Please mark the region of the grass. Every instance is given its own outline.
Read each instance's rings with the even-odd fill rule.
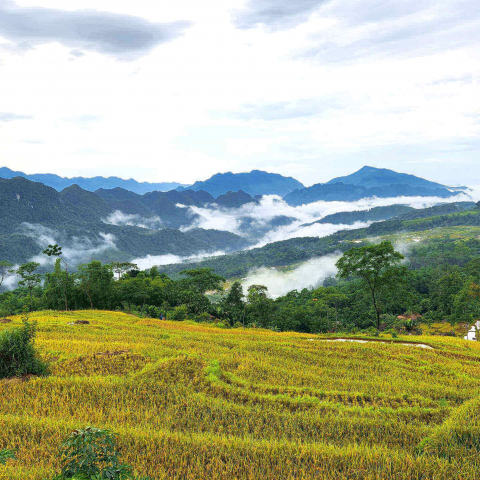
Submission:
[[[451,337],[414,336],[416,342],[434,346],[433,351],[395,343],[349,343],[320,341],[315,335],[237,329],[227,330],[186,322],[168,322],[138,318],[121,313],[84,311],[71,313],[41,312],[31,315],[38,323],[37,346],[50,365],[52,376],[24,381],[17,379],[0,382],[0,449],[16,449],[18,461],[0,467],[0,480],[43,480],[59,470],[56,447],[70,431],[89,425],[117,431],[123,459],[139,473],[158,479],[453,479],[480,479],[479,440],[480,344]],[[67,325],[79,319],[90,320],[90,325]],[[21,324],[20,318],[14,318],[13,326]]]

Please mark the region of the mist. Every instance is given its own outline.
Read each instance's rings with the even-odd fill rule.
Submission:
[[[194,219],[191,225],[184,227],[181,231],[187,231],[193,228],[213,229],[228,231],[254,240],[255,248],[272,242],[286,240],[292,238],[309,236],[320,237],[332,234],[339,230],[366,227],[371,223],[359,223],[355,225],[343,225],[321,224],[305,226],[334,213],[368,210],[375,207],[399,204],[410,206],[417,209],[426,208],[440,204],[464,201],[477,201],[480,197],[480,188],[474,188],[453,198],[447,199],[439,197],[414,197],[366,198],[354,202],[336,201],[320,201],[295,207],[287,204],[281,197],[273,195],[263,196],[259,203],[250,203],[238,208],[205,208],[193,206],[188,207],[190,213]],[[269,228],[269,223],[277,217],[287,217],[292,220],[290,224],[277,227]],[[249,233],[241,228],[244,219],[249,219]]]
[[[159,266],[183,263],[187,264],[191,262],[199,261],[210,258],[226,255],[227,252],[221,251],[210,253],[203,253],[187,256],[181,256],[170,254],[155,256],[149,255],[132,260],[132,263],[136,264],[140,270],[146,270],[151,268],[154,266]]]
[[[311,259],[292,270],[286,271],[282,271],[275,268],[269,268],[263,267],[250,271],[247,277],[242,282],[245,294],[251,285],[263,285],[267,287],[270,298],[277,298],[286,294],[293,290],[301,290],[305,288],[315,288],[322,285],[325,279],[337,274],[336,262],[341,258],[341,254],[339,253]]]
[[[33,238],[42,251],[49,245],[58,244],[62,247],[63,256],[69,265],[75,266],[81,263],[87,262],[96,256],[109,250],[116,250],[115,237],[111,234],[100,232],[96,238],[90,238],[85,236],[79,237],[68,237],[62,233],[44,226],[36,224],[24,223],[22,225],[24,234]],[[43,266],[54,263],[55,260],[40,253],[28,260],[36,262]]]
[[[87,237],[68,237],[64,234],[39,224],[32,224],[24,222],[22,225],[22,233],[32,238],[42,251],[49,245],[59,244],[62,248],[62,255],[69,267],[74,268],[78,265],[93,260],[96,256],[109,250],[117,250],[115,243],[115,237],[111,234],[104,233],[100,232],[97,237],[92,239]],[[40,253],[28,259],[28,262],[35,262],[44,267],[52,267],[56,259]],[[12,290],[17,287],[19,278],[16,274],[6,276],[1,289]],[[19,269],[19,265],[14,265],[13,270]]]
[[[107,217],[101,220],[105,223],[110,225],[123,226],[135,226],[151,230],[157,230],[162,227],[162,222],[159,216],[154,216],[146,218],[141,216],[137,214],[126,214],[119,210],[116,210]]]

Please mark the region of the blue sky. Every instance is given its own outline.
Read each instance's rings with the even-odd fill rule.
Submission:
[[[149,181],[179,181],[187,184],[223,171],[241,172],[257,168],[293,176],[308,185],[352,172],[366,164],[411,173],[447,184],[480,184],[480,3],[476,0],[203,0],[175,0],[159,2],[148,0],[2,0],[0,10],[0,165],[30,173],[51,172],[67,176],[115,175]]]

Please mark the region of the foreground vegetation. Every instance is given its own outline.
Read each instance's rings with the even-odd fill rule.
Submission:
[[[478,479],[480,472],[478,435],[480,382],[480,344],[447,337],[373,337],[383,342],[360,343],[325,341],[331,337],[247,329],[220,329],[201,324],[143,319],[123,313],[82,311],[64,312],[37,312],[30,317],[38,325],[36,344],[52,375],[44,378],[0,380],[0,396],[8,401],[0,402],[0,450],[16,451],[17,460],[0,467],[0,480],[44,480],[60,472],[61,460],[56,448],[71,431],[91,425],[117,433],[122,462],[133,466],[137,475],[147,475],[153,479],[319,479]],[[21,326],[21,317],[14,317],[12,324],[0,325],[0,331]],[[407,343],[413,339],[429,349]]]

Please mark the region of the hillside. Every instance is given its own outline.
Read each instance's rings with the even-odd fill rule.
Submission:
[[[374,197],[383,198],[408,197],[432,197],[449,198],[458,195],[458,192],[452,192],[446,188],[429,188],[421,186],[416,186],[400,184],[393,184],[386,186],[382,186],[366,187],[362,185],[356,185],[340,183],[317,184],[306,188],[297,190],[285,196],[284,199],[287,203],[293,206],[298,206],[319,201],[356,201],[365,198],[370,198]]]
[[[476,241],[476,237],[480,232],[480,209],[472,209],[475,204],[468,204],[471,208],[465,211],[461,203],[454,207],[446,205],[442,206],[443,211],[433,207],[438,215],[431,216],[432,208],[416,210],[414,219],[402,220],[402,216],[373,224],[366,228],[340,231],[329,236],[318,238],[314,237],[296,238],[272,243],[263,247],[235,253],[190,264],[190,268],[200,268],[207,267],[226,277],[243,277],[253,268],[266,267],[282,267],[304,262],[312,258],[345,251],[362,243],[378,237],[388,237],[398,234],[402,236],[421,237],[424,232],[429,233],[431,237],[442,236],[442,229],[446,229],[450,236],[450,228],[473,228],[474,232],[470,237]],[[180,270],[180,266],[176,265],[161,266],[162,271],[170,275],[176,275]],[[455,208],[457,213],[438,214],[438,212],[447,211]],[[456,241],[454,236],[452,242]]]
[[[441,204],[436,206],[423,209],[417,209],[404,205],[396,205],[377,207],[363,211],[341,212],[325,216],[321,219],[305,226],[316,224],[314,223],[325,224],[329,223],[336,224],[351,225],[357,222],[377,222],[391,219],[395,217],[402,220],[411,220],[419,218],[427,218],[435,216],[457,213],[474,208],[475,204],[472,202],[460,202],[456,203]]]
[[[249,203],[255,203],[259,201],[243,191],[229,192],[216,198],[204,190],[194,191],[189,189],[180,191],[173,190],[168,192],[150,192],[143,195],[139,195],[121,188],[111,189],[112,190],[101,189],[94,192],[108,204],[112,211],[118,211],[128,215],[137,215],[148,218],[154,216],[160,217],[163,226],[174,228],[179,228],[192,225],[197,217],[186,207],[216,208],[220,207],[227,208],[237,208]]]
[[[108,224],[103,221],[114,212],[114,206],[139,214],[140,218],[133,219],[139,225],[158,213],[168,219],[169,209],[180,212],[188,225],[193,220],[186,215],[186,209],[176,207],[174,201],[181,199],[192,204],[194,197],[211,198],[206,192],[171,192],[167,194],[156,192],[147,195],[150,208],[139,201],[143,197],[123,189],[116,189],[105,199],[76,185],[69,187],[61,192],[37,182],[33,182],[20,177],[8,180],[0,179],[0,244],[1,260],[8,260],[15,263],[22,263],[39,254],[49,243],[56,242],[68,248],[74,264],[94,258],[101,260],[127,260],[148,255],[161,255],[170,254],[185,256],[201,253],[211,253],[219,250],[232,251],[247,247],[249,242],[235,234],[221,231],[196,229],[186,233],[170,228],[151,230],[130,224]],[[165,202],[154,205],[159,198],[166,198]],[[179,224],[178,216],[173,219]],[[130,204],[132,211],[125,206]],[[174,197],[172,202],[167,196]],[[199,205],[204,200],[198,200]]]
[[[208,192],[215,197],[225,194],[230,191],[235,192],[241,190],[253,196],[260,195],[278,195],[283,197],[294,190],[304,188],[302,184],[293,178],[257,170],[254,170],[248,173],[220,173],[213,176],[209,179],[205,181],[199,181],[187,188],[196,191],[203,190]],[[184,187],[179,187],[178,190],[184,190]]]
[[[85,208],[77,209],[75,205],[69,201],[69,194],[75,194],[71,190],[63,196],[55,190],[38,182],[32,182],[19,177],[9,180],[0,179],[0,227],[2,234],[11,233],[24,222],[35,223],[41,223],[47,225],[82,224],[92,219],[92,215],[89,211],[88,204],[85,204]],[[94,209],[98,208],[96,202]]]
[[[92,192],[101,188],[110,189],[118,187],[141,194],[148,192],[157,190],[162,191],[168,191],[183,185],[175,182],[171,183],[157,183],[139,182],[133,179],[126,180],[118,177],[103,177],[99,176],[90,178],[80,177],[67,178],[52,174],[25,174],[24,172],[14,171],[3,166],[0,170],[0,178],[9,179],[16,177],[22,177],[35,182],[40,182],[57,190],[60,191],[72,185],[78,185],[85,190],[92,191]]]
[[[442,188],[446,186],[433,182],[409,174],[399,173],[388,169],[365,166],[362,169],[348,176],[334,178],[326,183],[331,184],[340,183],[354,185],[360,185],[366,187],[385,187],[393,184],[406,185],[413,187],[420,187],[433,189]]]
[[[82,311],[73,313],[49,312],[31,314],[38,323],[38,347],[51,366],[52,376],[40,379],[0,381],[0,392],[9,402],[0,402],[0,445],[17,449],[18,460],[0,469],[0,478],[7,480],[42,480],[58,471],[56,448],[67,433],[88,424],[118,432],[123,461],[134,466],[137,473],[156,479],[185,478],[196,480],[266,479],[271,480],[335,478],[365,480],[457,479],[472,480],[478,479],[478,445],[472,440],[478,427],[478,397],[480,389],[480,344],[447,337],[399,337],[393,344],[389,334],[376,339],[387,343],[327,342],[323,336],[246,329],[224,330],[201,324],[143,319],[121,313]],[[90,325],[68,325],[78,320],[88,320]],[[20,325],[21,319],[15,316],[13,325]],[[428,345],[419,349],[413,342]],[[12,327],[0,324],[0,331]]]
[[[362,211],[340,212],[326,216],[319,220],[310,224],[305,224],[305,226],[313,225],[317,223],[324,224],[328,224],[351,225],[357,222],[365,222],[382,221],[407,213],[414,211],[415,209],[411,207],[403,205],[393,205],[387,206],[377,207]]]

